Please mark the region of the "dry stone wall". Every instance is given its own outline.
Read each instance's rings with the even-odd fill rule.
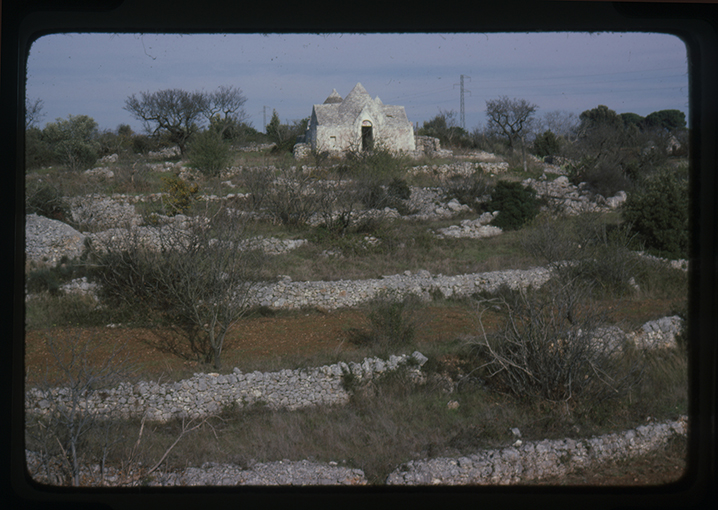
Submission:
[[[391,291],[401,295],[412,294],[421,296],[428,300],[436,293],[440,293],[445,298],[470,296],[481,291],[492,292],[505,285],[513,289],[541,286],[552,276],[552,269],[537,267],[526,270],[511,270],[450,276],[438,275],[432,276],[428,271],[406,272],[400,275],[385,276],[380,279],[325,281],[307,281],[295,282],[286,276],[278,282],[257,288],[252,304],[277,309],[297,309],[305,307],[317,307],[331,310],[339,308],[357,306],[375,297],[382,292]]]
[[[586,183],[581,183],[577,186],[572,184],[566,176],[560,176],[553,180],[543,179],[527,179],[521,183],[525,186],[529,186],[536,191],[537,197],[545,199],[548,203],[547,209],[567,215],[574,215],[586,212],[603,212],[616,209],[627,200],[627,194],[623,191],[619,191],[615,196],[607,198],[590,192]]]
[[[508,485],[553,476],[562,476],[581,468],[587,468],[612,459],[643,454],[663,446],[672,436],[687,434],[687,418],[682,416],[679,420],[641,426],[627,431],[580,440],[568,439],[523,442],[518,439],[514,445],[505,448],[480,451],[472,455],[456,458],[439,458],[411,461],[401,466],[389,475],[386,484],[391,485]]]
[[[161,384],[155,382],[121,383],[115,388],[95,391],[80,397],[81,407],[94,413],[98,416],[142,416],[151,421],[165,421],[175,418],[195,418],[219,414],[224,408],[236,406],[241,408],[262,403],[272,409],[284,408],[292,410],[308,407],[346,404],[350,396],[343,384],[345,377],[351,377],[358,382],[366,381],[403,367],[416,371],[426,362],[427,358],[417,351],[410,355],[391,356],[386,360],[379,358],[365,358],[361,363],[345,362],[308,369],[284,370],[266,373],[259,372],[243,373],[236,367],[231,374],[199,373],[186,380]],[[74,396],[68,388],[55,388],[47,390],[32,388],[26,392],[26,413],[42,413],[50,412],[56,405],[70,405]]]

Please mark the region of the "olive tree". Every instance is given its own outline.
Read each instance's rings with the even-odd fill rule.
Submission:
[[[220,138],[224,138],[227,130],[243,124],[248,118],[244,108],[247,99],[239,88],[231,86],[221,86],[214,92],[207,94],[203,113],[207,119],[220,135]]]
[[[138,98],[135,93],[126,99],[124,109],[128,111],[133,117],[143,122],[147,131],[153,134],[168,133],[171,141],[177,144],[183,156],[185,153],[187,142],[199,129],[199,124],[207,108],[208,102],[206,94],[199,92],[189,92],[179,89],[165,89],[154,92],[141,92]]]
[[[519,99],[515,98],[511,99],[506,96],[502,96],[496,100],[486,100],[487,127],[505,136],[508,142],[510,149],[514,150],[517,139],[521,141],[522,155],[524,170],[526,170],[525,141],[525,137],[531,130],[531,123],[538,106],[523,99]]]

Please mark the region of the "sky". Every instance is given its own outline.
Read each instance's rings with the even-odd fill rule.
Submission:
[[[486,101],[503,97],[526,99],[538,106],[537,116],[555,110],[577,114],[603,104],[619,113],[632,112],[643,116],[662,109],[679,109],[688,116],[688,69],[686,47],[680,39],[672,35],[643,33],[383,34],[57,34],[44,36],[34,42],[28,55],[27,98],[44,101],[40,126],[72,114],[91,116],[103,131],[127,123],[137,132],[143,132],[142,124],[122,108],[130,95],[173,88],[211,92],[222,86],[239,87],[247,99],[245,109],[252,126],[261,131],[275,109],[283,123],[310,117],[312,105],[322,103],[334,88],[344,98],[359,81],[372,97],[379,96],[383,103],[404,106],[410,122],[421,125],[443,111],[454,111],[460,125],[460,79],[464,76],[465,128],[470,131],[485,124]]]

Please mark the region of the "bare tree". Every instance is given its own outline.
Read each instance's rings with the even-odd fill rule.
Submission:
[[[522,155],[524,170],[526,170],[525,139],[531,127],[531,121],[538,108],[538,106],[529,102],[524,99],[510,99],[506,96],[503,96],[498,99],[486,101],[487,127],[503,134],[507,139],[512,151],[515,147],[516,140],[521,140]]]
[[[530,126],[530,121],[537,110],[538,106],[523,99],[510,99],[506,96],[503,96],[498,99],[486,101],[486,111],[488,119],[487,126],[503,134],[507,138],[510,148],[514,148],[516,140],[520,139],[526,135]]]
[[[542,129],[550,131],[556,135],[561,137],[570,142],[575,141],[578,135],[579,120],[577,115],[572,112],[568,112],[560,110],[555,110],[544,113],[542,121]]]
[[[218,370],[221,365],[221,355],[228,330],[247,313],[252,290],[257,283],[258,269],[262,258],[246,244],[245,226],[240,218],[225,209],[221,209],[209,219],[208,226],[194,222],[186,239],[182,234],[169,237],[166,252],[169,271],[163,273],[167,295],[181,321],[197,329],[205,343],[205,361],[211,361]]]
[[[239,125],[245,122],[248,118],[243,106],[247,100],[240,89],[232,86],[220,86],[217,91],[208,94],[203,113],[210,122],[215,119],[216,124],[219,128],[219,133],[222,137],[225,131],[232,125]]]
[[[187,142],[191,136],[199,130],[198,122],[207,107],[208,101],[206,95],[201,92],[189,92],[179,89],[166,89],[155,92],[141,92],[138,99],[134,94],[126,99],[124,108],[134,117],[143,122],[148,132],[155,134],[166,132],[170,135],[170,139],[179,146],[181,154],[185,153]]]
[[[33,101],[26,97],[25,104],[25,130],[38,126],[37,125],[44,116],[44,114],[42,114],[43,102],[40,98]]]

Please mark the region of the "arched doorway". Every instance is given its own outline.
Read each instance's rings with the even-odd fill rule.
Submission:
[[[362,139],[362,151],[371,150],[373,147],[373,127],[371,122],[365,119],[362,123],[362,133],[361,131]]]

